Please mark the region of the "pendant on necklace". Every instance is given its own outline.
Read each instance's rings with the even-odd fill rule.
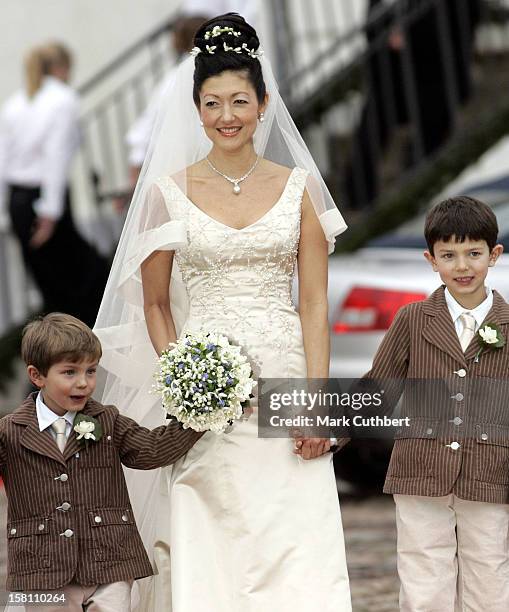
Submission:
[[[237,195],[240,193],[241,189],[238,183],[236,183],[234,184],[233,193]]]

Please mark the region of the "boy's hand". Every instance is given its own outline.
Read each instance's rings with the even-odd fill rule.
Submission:
[[[329,452],[331,446],[329,438],[300,438],[295,440],[295,446],[294,453],[300,455],[304,459],[312,459]]]

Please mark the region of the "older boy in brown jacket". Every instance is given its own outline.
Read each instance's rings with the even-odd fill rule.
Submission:
[[[509,375],[509,349],[503,340],[509,336],[509,306],[497,292],[485,286],[486,274],[502,252],[502,246],[497,244],[498,225],[495,216],[487,205],[468,197],[456,197],[441,203],[428,214],[425,231],[428,248],[424,255],[445,284],[424,301],[408,305],[400,310],[374,358],[373,366],[366,378],[393,380],[430,379],[427,390],[421,396],[423,406],[428,399],[428,408],[397,435],[384,488],[384,492],[393,494],[396,505],[398,540],[398,570],[401,581],[400,608],[406,612],[452,612],[459,610],[502,612],[509,610],[509,410],[507,395],[499,392]],[[434,381],[446,392],[433,408],[441,413],[432,415],[430,401]],[[498,342],[482,342],[479,332],[492,324],[498,331]]]

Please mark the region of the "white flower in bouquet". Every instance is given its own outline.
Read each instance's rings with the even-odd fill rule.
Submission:
[[[216,433],[222,433],[243,415],[243,406],[249,399],[255,383],[250,364],[238,346],[231,345],[226,337],[219,334],[202,332],[185,335],[163,352],[159,360],[159,370],[156,375],[155,389],[161,394],[163,409],[182,423],[184,428],[191,428],[197,431],[212,431]]]

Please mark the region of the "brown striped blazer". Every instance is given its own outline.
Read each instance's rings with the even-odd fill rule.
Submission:
[[[413,414],[410,427],[403,427],[397,433],[383,492],[427,496],[442,496],[452,493],[463,499],[496,503],[509,503],[509,343],[502,348],[486,351],[475,361],[479,346],[475,336],[464,354],[447,306],[443,285],[424,301],[407,305],[399,311],[378,350],[367,378],[397,381],[428,379],[419,389],[419,414]],[[505,338],[509,340],[509,306],[495,290],[493,305],[485,320],[498,325]],[[403,415],[410,414],[403,398]]]
[[[150,431],[123,415],[113,406],[104,406],[93,400],[88,401],[82,412],[97,419],[103,427],[103,438],[84,447],[72,431],[63,454],[48,430],[39,431],[34,393],[14,412],[0,420],[0,474],[4,481],[8,502],[7,532],[8,544],[7,590],[43,590],[60,588],[73,580],[82,585],[94,585],[145,577],[152,574],[152,569],[134,520],[122,466],[147,470],[172,463],[185,454],[202,435],[190,429],[184,430],[174,421]]]

